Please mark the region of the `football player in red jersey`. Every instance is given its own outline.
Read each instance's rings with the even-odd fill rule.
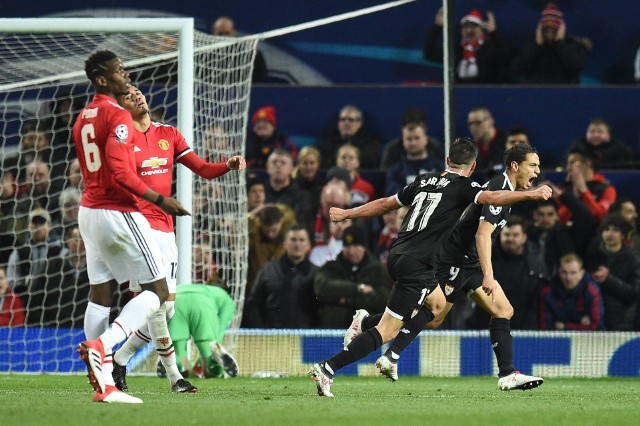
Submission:
[[[117,104],[116,96],[127,93],[130,82],[129,74],[116,54],[107,50],[94,53],[85,62],[85,71],[96,92],[92,101],[80,112],[73,129],[73,137],[85,185],[78,216],[79,227],[86,245],[88,274],[91,286],[90,299],[85,316],[84,329],[87,340],[77,346],[80,356],[87,366],[89,380],[95,391],[93,400],[97,402],[141,403],[141,400],[116,389],[112,377],[112,348],[146,323],[165,301],[168,295],[162,256],[152,237],[150,224],[140,211],[139,198],[156,204],[168,213],[178,215],[191,214],[173,197],[166,197],[149,188],[136,174],[132,137],[134,129],[131,114]],[[141,283],[141,294],[127,304],[111,326],[108,325],[112,295],[117,285],[132,279]]]
[[[179,162],[201,177],[211,179],[221,176],[231,170],[242,170],[246,168],[245,158],[238,155],[229,158],[226,162],[210,163],[199,157],[189,146],[181,133],[173,126],[151,121],[147,99],[138,88],[130,86],[127,94],[118,97],[119,104],[131,113],[135,130],[133,136],[137,173],[146,184],[163,195],[170,194],[173,177],[172,173],[174,162]],[[159,356],[172,386],[172,391],[180,393],[195,392],[196,388],[183,378],[177,367],[174,347],[168,331],[167,322],[174,314],[178,252],[175,240],[173,218],[153,203],[142,201],[140,206],[143,214],[149,220],[156,242],[164,256],[169,294],[168,299],[143,328],[136,331],[114,355],[113,377],[117,388],[123,391],[127,391],[126,374],[126,366],[130,358],[142,347],[151,341],[150,333],[160,337],[153,339]],[[141,290],[136,282],[132,281],[131,291]]]

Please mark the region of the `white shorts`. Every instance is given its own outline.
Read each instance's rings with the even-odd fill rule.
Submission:
[[[166,269],[166,279],[169,293],[175,293],[176,289],[178,257],[178,253],[175,236],[174,232],[167,232],[151,229],[151,234],[155,239],[158,247],[163,257]],[[138,282],[131,279],[129,289],[133,292],[139,292],[142,290]]]
[[[144,284],[153,282],[165,277],[166,271],[164,260],[147,219],[139,212],[123,212],[112,210],[88,208],[81,205],[78,215],[79,229],[85,244],[86,252],[87,270],[90,284],[101,284],[114,279],[120,284],[132,280]]]

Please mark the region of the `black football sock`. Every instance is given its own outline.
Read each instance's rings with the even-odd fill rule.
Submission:
[[[361,326],[362,326],[362,330],[363,332],[378,325],[379,322],[383,315],[382,313],[379,314],[369,315],[362,319]]]
[[[513,343],[512,336],[510,332],[510,320],[503,318],[491,318],[489,330],[490,330],[490,339],[499,369],[499,377],[503,377],[512,373],[516,370],[513,365]]]
[[[366,331],[362,334],[358,336],[344,349],[323,363],[322,362],[324,368],[331,376],[340,369],[363,358],[370,353],[382,346],[382,337],[375,327]]]
[[[397,362],[401,353],[418,335],[424,328],[424,326],[435,318],[434,314],[429,309],[424,306],[423,305],[415,316],[409,320],[405,322],[402,328],[385,354],[393,363]]]

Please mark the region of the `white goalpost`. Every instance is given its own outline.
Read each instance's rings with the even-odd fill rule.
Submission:
[[[134,82],[147,96],[151,110],[159,110],[160,121],[176,125],[197,153],[210,161],[223,161],[230,156],[244,153],[244,138],[249,100],[251,75],[257,40],[221,38],[194,31],[193,18],[33,18],[29,19],[0,19],[0,101],[3,110],[0,145],[3,183],[13,190],[3,190],[0,267],[6,267],[11,252],[25,245],[29,238],[30,213],[40,206],[48,210],[54,232],[59,235],[63,251],[67,249],[62,232],[74,219],[73,206],[67,204],[69,200],[77,202],[77,189],[71,176],[75,151],[70,135],[73,118],[94,94],[84,72],[84,60],[96,50],[112,50],[122,59]],[[231,173],[210,181],[204,180],[178,165],[175,176],[177,198],[192,211],[193,216],[179,217],[175,225],[179,254],[178,284],[201,282],[216,270],[231,289],[237,310],[226,344],[234,348],[234,330],[239,326],[244,298],[248,238],[244,221],[247,209],[243,173]],[[74,372],[82,369],[72,348],[82,337],[82,318],[88,292],[88,281],[74,280],[70,276],[82,277],[83,266],[71,271],[51,270],[58,264],[47,260],[34,276],[31,261],[21,259],[12,272],[27,276],[19,282],[10,279],[9,286],[27,310],[24,326],[0,328],[0,339],[7,344],[0,345],[0,372]],[[42,161],[49,177],[31,173],[35,159]]]

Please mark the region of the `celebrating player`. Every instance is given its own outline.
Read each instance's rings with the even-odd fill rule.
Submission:
[[[149,188],[136,174],[133,139],[134,128],[131,115],[116,103],[116,96],[128,93],[130,78],[121,61],[114,52],[104,50],[94,53],[85,61],[85,71],[96,92],[92,102],[81,111],[73,129],[73,137],[85,185],[78,215],[79,227],[85,243],[88,274],[91,286],[90,299],[85,315],[84,329],[87,340],[79,344],[77,351],[87,367],[89,380],[95,391],[93,400],[97,402],[141,403],[141,400],[117,390],[112,379],[112,348],[142,326],[165,301],[168,294],[162,255],[152,236],[149,223],[139,210],[139,197],[157,205],[169,214],[178,215],[191,214],[173,197],[166,197]],[[131,279],[140,283],[141,294],[127,303],[112,325],[108,324],[112,295],[117,285]]]
[[[498,387],[502,390],[531,389],[540,386],[543,382],[543,378],[522,374],[514,369],[513,362],[513,344],[510,329],[510,319],[513,315],[513,308],[499,284],[494,278],[491,261],[492,235],[505,226],[510,212],[510,207],[500,207],[495,205],[481,206],[470,204],[445,241],[440,245],[437,256],[439,260],[436,276],[438,282],[447,295],[447,305],[443,311],[427,324],[427,328],[437,328],[451,309],[460,291],[465,292],[481,307],[491,315],[490,326],[490,338],[499,369]],[[509,190],[529,188],[539,173],[539,159],[534,147],[524,144],[518,144],[505,152],[505,165],[507,169],[503,174],[495,177],[483,186],[489,190],[509,188]],[[382,374],[394,381],[398,379],[397,372],[397,364],[400,354],[422,330],[427,322],[424,317],[417,316],[405,323],[405,329],[409,332],[399,334],[385,354],[378,359],[377,364]],[[376,315],[362,320],[360,330],[374,326],[382,315]]]
[[[130,86],[127,93],[118,97],[118,103],[132,115],[134,128],[133,137],[137,173],[148,186],[167,196],[171,190],[174,160],[181,163],[198,175],[206,179],[212,179],[220,176],[231,170],[243,170],[247,166],[243,156],[233,156],[225,162],[209,163],[202,159],[190,148],[182,135],[175,127],[151,121],[148,104],[145,96],[135,86]],[[173,218],[153,203],[142,201],[140,205],[142,213],[148,220],[157,244],[164,256],[169,295],[167,300],[144,327],[136,331],[114,355],[113,376],[117,388],[127,392],[126,373],[126,366],[129,360],[138,350],[149,342],[151,329],[156,328],[154,342],[159,357],[170,381],[172,391],[180,393],[197,392],[196,388],[183,378],[176,364],[176,356],[173,343],[169,334],[167,323],[174,314],[178,252],[175,240]],[[139,291],[137,283],[132,282],[131,291]]]
[[[309,373],[315,379],[319,396],[333,396],[330,389],[334,373],[343,367],[360,359],[396,337],[403,324],[418,316],[423,324],[443,315],[446,302],[445,295],[436,281],[434,255],[439,238],[451,229],[469,203],[478,204],[506,205],[521,201],[535,199],[549,199],[552,190],[546,185],[531,191],[514,192],[510,189],[492,188],[484,190],[469,178],[475,167],[478,151],[475,142],[465,138],[457,138],[451,146],[447,161],[448,169],[438,173],[431,172],[418,176],[412,184],[408,185],[394,196],[376,200],[352,209],[330,208],[331,220],[338,221],[380,215],[403,206],[411,206],[404,219],[397,240],[391,248],[388,263],[389,272],[395,283],[385,310],[378,324],[359,334],[346,345],[344,349],[329,359],[314,365]],[[358,311],[351,327],[358,327],[366,311]]]

